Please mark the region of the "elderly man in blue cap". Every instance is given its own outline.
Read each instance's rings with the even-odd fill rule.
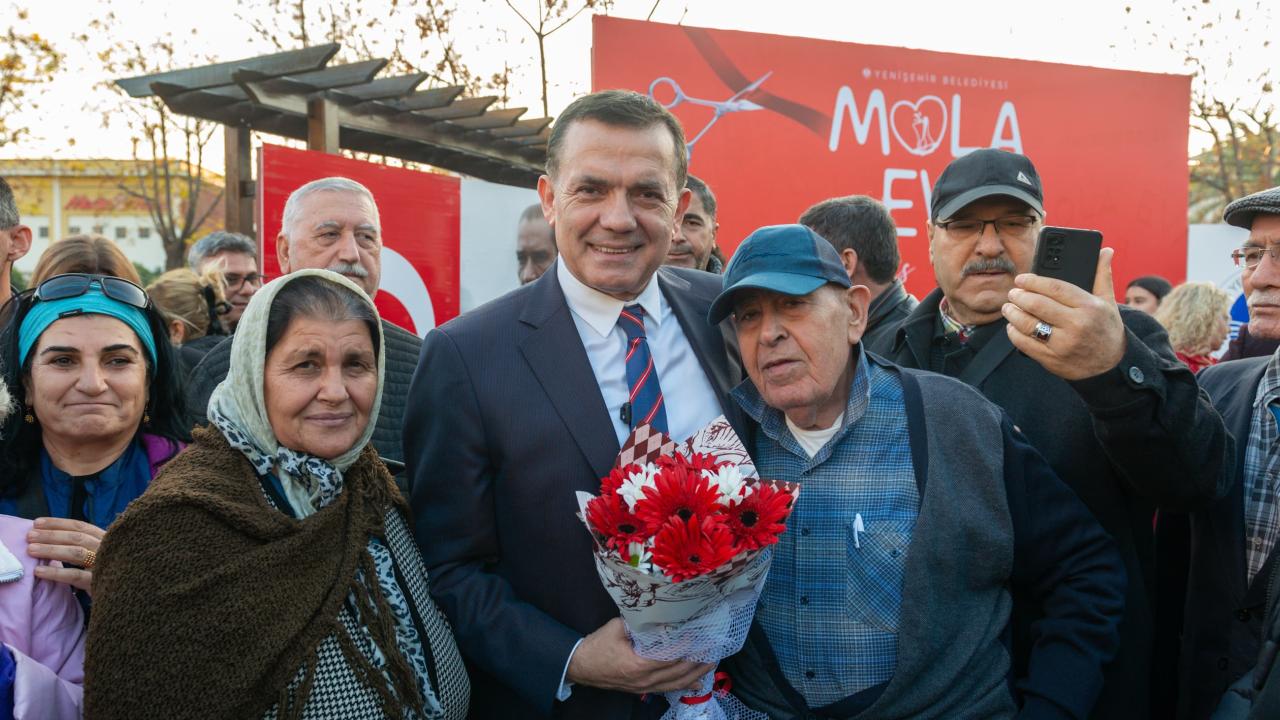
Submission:
[[[741,244],[725,273],[722,292],[709,309],[713,325],[731,316],[748,379],[733,393],[757,426],[751,445],[761,476],[801,483],[803,490],[779,544],[749,640],[731,664],[735,695],[771,717],[882,718],[1014,717],[1084,718],[1101,688],[1103,666],[1116,651],[1125,584],[1123,565],[1110,538],[998,407],[964,384],[944,376],[897,367],[865,353],[860,342],[866,326],[869,290],[851,283],[832,245],[804,225],[759,228]],[[1012,586],[1023,588],[1040,602],[1045,618],[1034,627],[1035,647],[1026,677],[1012,678],[1007,641]]]

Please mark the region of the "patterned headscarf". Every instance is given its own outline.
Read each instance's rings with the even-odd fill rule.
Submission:
[[[211,394],[208,410],[209,421],[221,431],[231,445],[242,452],[261,475],[274,471],[300,519],[331,503],[342,491],[342,473],[354,463],[371,439],[381,406],[386,355],[381,323],[377,321],[377,388],[368,424],[358,441],[341,456],[328,460],[280,445],[268,419],[264,389],[267,326],[271,308],[279,292],[290,283],[303,277],[316,276],[350,290],[378,317],[376,308],[362,289],[344,276],[325,270],[306,269],[290,273],[268,283],[254,294],[237,325],[232,344],[229,373]]]

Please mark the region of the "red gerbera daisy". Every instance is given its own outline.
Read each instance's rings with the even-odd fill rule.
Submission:
[[[700,517],[694,516],[684,520],[674,516],[659,530],[655,538],[652,555],[654,564],[676,583],[711,572],[730,560],[735,553],[732,533],[722,524],[711,517]]]
[[[625,561],[630,561],[628,544],[632,542],[643,542],[647,535],[645,526],[633,513],[629,512],[623,500],[615,493],[607,493],[588,501],[586,511],[588,521],[601,545],[616,550]]]
[[[694,470],[699,473],[703,470],[708,470],[714,473],[720,468],[728,463],[720,460],[714,455],[694,452],[687,459],[688,465]]]
[[[733,534],[739,550],[754,550],[776,543],[780,534],[785,530],[785,520],[790,513],[793,500],[791,493],[764,482],[757,482],[752,487],[752,492],[745,497],[731,502],[726,511],[727,525]]]
[[[635,514],[654,532],[674,516],[685,522],[694,516],[707,517],[716,514],[721,510],[718,491],[697,471],[684,464],[672,463],[663,468],[655,478],[655,487],[635,504]]]
[[[601,495],[615,494],[621,486],[624,481],[634,473],[640,471],[640,466],[633,463],[626,466],[615,468],[605,477],[601,481]]]

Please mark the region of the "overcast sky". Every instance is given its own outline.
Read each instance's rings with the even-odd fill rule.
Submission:
[[[1205,60],[1213,86],[1221,96],[1275,103],[1275,94],[1262,96],[1253,77],[1280,56],[1280,43],[1264,46],[1280,29],[1274,2],[1180,0],[1074,0],[1070,2],[890,0],[784,0],[658,0],[654,21],[854,42],[1165,73],[1190,73],[1184,48],[1192,45]],[[94,86],[107,79],[94,53],[112,39],[145,42],[168,33],[181,40],[177,51],[186,64],[204,64],[204,57],[228,60],[274,51],[268,40],[251,32],[243,17],[263,17],[266,11],[252,3],[217,0],[188,3],[142,0],[113,4],[118,19],[109,35],[95,34],[86,45],[73,39],[108,7],[102,0],[59,0],[55,2],[0,0],[0,33],[13,22],[14,8],[28,8],[31,19],[18,29],[34,30],[49,38],[68,56],[65,70],[50,83],[31,92],[39,101],[39,112],[22,111],[15,119],[33,129],[21,144],[0,148],[0,157],[130,157],[130,135],[117,121],[104,128],[100,108],[111,102],[109,92]],[[462,59],[485,77],[509,64],[515,70],[512,105],[534,108],[525,117],[540,117],[536,47],[524,26],[503,0],[457,0],[453,31]],[[548,39],[551,115],[590,86],[591,23],[586,13]],[[393,25],[412,27],[413,1],[401,0],[398,12],[367,30],[372,41],[384,40]],[[644,19],[654,7],[654,0],[616,0],[612,16]],[[217,141],[209,147],[212,169],[221,169],[221,146]],[[434,65],[438,46],[428,44],[422,67]],[[362,0],[364,9],[384,7],[386,0]],[[532,9],[539,0],[513,0],[518,7]],[[1203,144],[1203,137],[1192,132],[1192,145]],[[1214,28],[1200,28],[1205,21],[1215,21]]]

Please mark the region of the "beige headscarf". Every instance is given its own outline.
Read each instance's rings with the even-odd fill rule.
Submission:
[[[377,321],[377,388],[368,424],[357,442],[337,459],[325,460],[280,445],[269,422],[264,397],[267,328],[270,310],[278,293],[290,283],[304,277],[315,276],[350,290],[378,317],[376,307],[362,289],[344,276],[326,270],[306,269],[290,273],[265,284],[251,299],[237,325],[233,340],[228,374],[212,393],[208,409],[209,421],[221,431],[231,445],[243,452],[261,475],[272,471],[279,478],[289,501],[300,518],[311,515],[341,490],[343,473],[354,463],[371,439],[381,406],[386,354],[381,322]]]

